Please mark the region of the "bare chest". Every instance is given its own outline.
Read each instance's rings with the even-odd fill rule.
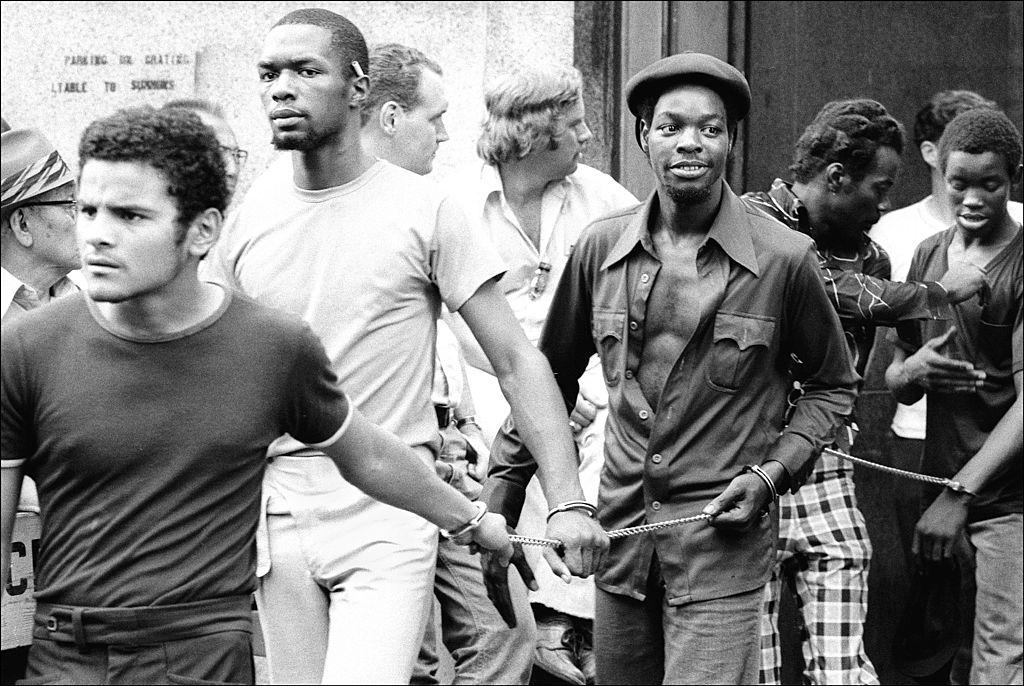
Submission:
[[[650,404],[656,408],[656,403],[672,369],[699,325],[701,313],[701,285],[696,266],[696,247],[682,246],[658,247],[662,264],[648,299],[645,321],[644,342],[638,374],[638,380]]]
[[[522,230],[537,249],[541,249],[540,245],[542,229],[542,203],[540,199],[525,202],[519,205],[513,205],[512,209],[519,223]]]

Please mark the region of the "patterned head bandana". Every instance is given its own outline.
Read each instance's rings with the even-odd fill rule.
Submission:
[[[53,145],[37,129],[16,128],[2,133],[2,174],[0,174],[0,203],[4,210],[75,180],[70,170]]]

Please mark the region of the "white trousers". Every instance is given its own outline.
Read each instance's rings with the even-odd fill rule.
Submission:
[[[314,458],[276,458],[269,471],[272,492],[265,525],[271,568],[261,579],[256,595],[272,684],[408,684],[420,646],[432,596],[438,529],[418,516],[374,501],[343,482],[334,484],[330,469]],[[279,510],[290,510],[289,514],[272,514]]]

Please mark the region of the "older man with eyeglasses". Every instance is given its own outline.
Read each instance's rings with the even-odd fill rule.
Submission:
[[[233,130],[228,122],[223,109],[215,103],[201,99],[182,98],[170,101],[164,104],[162,109],[183,109],[191,111],[196,114],[205,125],[212,129],[219,143],[225,165],[229,196],[233,196],[237,186],[239,176],[248,158],[248,152],[240,148]]]
[[[0,213],[0,256],[2,295],[0,299],[0,310],[4,322],[53,298],[78,289],[66,276],[80,265],[74,235],[76,210],[74,177],[54,146],[37,129],[15,128],[2,134],[2,209]]]
[[[0,212],[0,315],[4,324],[58,297],[75,292],[79,289],[68,274],[81,266],[75,237],[76,203],[76,183],[73,175],[52,143],[37,129],[13,128],[2,132],[2,208]],[[18,511],[38,512],[38,500],[34,483],[25,479],[18,505]]]

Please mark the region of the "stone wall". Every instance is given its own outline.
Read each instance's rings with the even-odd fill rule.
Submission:
[[[33,125],[43,129],[70,163],[76,162],[78,137],[88,122],[119,107],[143,102],[158,105],[173,98],[196,96],[220,103],[251,159],[241,179],[242,190],[273,158],[269,129],[259,101],[255,64],[265,33],[286,12],[312,4],[294,2],[5,2],[1,3],[0,42],[2,58],[2,115],[13,126]],[[573,63],[573,2],[476,2],[321,2],[315,4],[347,16],[363,31],[368,43],[399,42],[419,48],[443,65],[450,108],[445,120],[452,139],[439,149],[434,175],[442,180],[458,167],[476,160],[475,145],[483,112],[482,87],[492,76],[525,63]]]

